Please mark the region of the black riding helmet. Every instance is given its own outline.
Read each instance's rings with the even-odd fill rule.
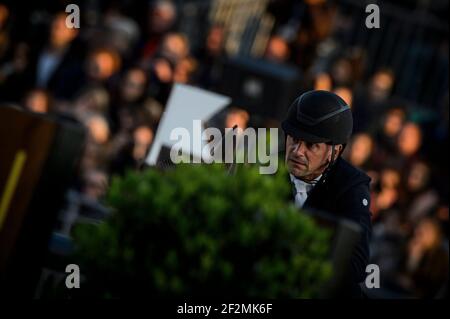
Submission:
[[[353,127],[353,122],[352,113],[349,107],[342,98],[332,92],[319,90],[305,92],[297,98],[289,107],[286,119],[282,123],[282,127],[285,133],[310,143],[325,143],[333,145],[346,144],[351,136]]]
[[[312,143],[326,143],[334,146],[341,144],[345,146],[350,138],[353,128],[353,120],[350,108],[343,99],[331,92],[319,90],[305,92],[293,102],[288,111],[286,119],[282,123],[282,127],[285,133],[301,140]],[[324,171],[319,182],[309,181],[312,184],[325,183],[328,173],[335,162],[335,148],[332,147],[331,160]]]

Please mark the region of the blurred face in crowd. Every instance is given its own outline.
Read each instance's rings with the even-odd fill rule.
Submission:
[[[399,172],[393,169],[387,168],[382,171],[380,175],[381,192],[378,193],[375,198],[375,206],[377,210],[385,210],[390,208],[394,204],[395,204],[398,198],[398,185],[399,187],[401,177]]]
[[[196,67],[196,64],[194,60],[189,58],[185,58],[181,60],[177,63],[177,64],[174,71],[174,81],[178,83],[188,83],[190,80],[191,75],[194,71]]]
[[[132,102],[137,100],[144,94],[146,86],[147,80],[146,74],[143,70],[137,69],[130,69],[126,74],[123,83],[121,87],[123,100],[127,101]]]
[[[153,132],[150,127],[144,126],[139,126],[134,130],[133,135],[134,145],[133,154],[133,158],[137,160],[140,160],[144,159],[151,144],[153,140]]]
[[[332,77],[335,81],[337,85],[347,85],[351,83],[352,79],[352,65],[350,61],[346,59],[339,59],[333,66],[331,71]]]
[[[169,33],[164,39],[161,48],[161,53],[163,56],[168,58],[175,62],[187,57],[189,53],[189,45],[186,37],[178,33]]]
[[[104,20],[104,24],[105,30],[101,31],[103,35],[101,40],[105,41],[105,46],[115,48],[120,54],[127,55],[129,54],[132,48],[138,39],[140,35],[140,31],[137,25],[134,20],[126,18],[121,17],[114,13],[114,8],[111,14],[107,15]]]
[[[119,122],[120,124],[120,129],[123,131],[130,132],[134,126],[135,121],[133,116],[130,111],[129,108],[120,108],[118,111]]]
[[[28,66],[29,62],[29,53],[30,49],[29,45],[23,42],[22,42],[18,44],[17,45],[14,51],[13,62],[14,67],[18,72],[22,71]]]
[[[159,81],[163,83],[168,83],[172,82],[174,74],[173,73],[172,67],[169,62],[165,59],[161,58],[156,58],[153,64],[153,68],[156,75]]]
[[[438,246],[441,241],[441,232],[438,224],[432,219],[426,218],[419,223],[415,230],[414,235],[414,240],[420,244],[422,248],[427,249],[431,249]]]
[[[319,176],[325,169],[328,164],[331,160],[332,146],[324,143],[310,143],[288,135],[286,141],[286,157],[285,159],[288,170],[292,175],[305,180],[311,180]],[[342,149],[342,145],[336,145],[335,159]]]
[[[313,6],[322,4],[327,0],[307,0],[304,2],[310,6]]]
[[[321,90],[330,91],[332,88],[332,81],[330,75],[327,73],[324,72],[317,75],[314,82],[314,89],[317,90]]]
[[[373,77],[370,83],[369,89],[369,93],[372,99],[376,101],[384,100],[384,99],[388,98],[391,92],[394,83],[394,79],[392,73],[385,71],[378,71]]]
[[[249,119],[249,115],[246,111],[237,109],[239,110],[233,110],[227,114],[225,121],[225,127],[227,128],[231,128],[235,126],[233,125],[237,125],[237,127],[243,130],[247,129],[247,124]]]
[[[409,190],[415,192],[413,191],[418,191],[424,188],[427,184],[429,180],[430,175],[430,171],[429,166],[422,162],[417,162],[413,164],[413,165],[407,179],[407,185]]]
[[[120,58],[116,52],[109,50],[99,50],[92,53],[89,57],[87,63],[87,70],[88,74],[92,79],[101,81],[107,79],[117,72],[120,66]]]
[[[7,7],[3,4],[0,4],[0,30],[5,26],[6,22],[8,19],[9,15],[9,11]]]
[[[152,98],[147,98],[144,102],[143,106],[148,116],[148,122],[154,125],[158,124],[160,120],[164,110],[162,105],[159,102]]]
[[[109,138],[109,133],[110,133],[108,124],[106,120],[101,116],[96,115],[91,117],[87,120],[87,127],[89,131],[89,135],[92,140],[97,144],[103,144],[107,142]]]
[[[49,110],[49,99],[48,95],[45,91],[38,89],[34,90],[32,90],[27,96],[24,103],[25,108],[33,112],[40,113],[47,113]]]
[[[58,49],[63,48],[69,44],[78,34],[78,29],[74,28],[68,28],[66,25],[66,15],[63,13],[59,13],[53,20],[51,25],[50,34],[50,43],[53,48]]]
[[[349,159],[352,164],[359,167],[365,163],[372,153],[373,147],[373,142],[371,137],[368,134],[362,133],[354,136],[353,141],[351,145]]]
[[[333,92],[343,99],[346,103],[347,105],[351,107],[352,105],[353,98],[353,94],[351,89],[347,87],[336,87]]]
[[[172,2],[168,1],[161,0],[156,2],[149,8],[149,29],[151,33],[163,33],[167,31],[171,28],[175,21],[176,17],[176,9]]]
[[[409,156],[413,155],[420,149],[422,141],[422,136],[421,131],[419,126],[413,123],[408,123],[403,126],[400,132],[398,139],[398,147],[401,153],[405,156]]]
[[[85,185],[83,191],[84,194],[90,198],[97,200],[101,198],[106,192],[108,183],[106,174],[100,171],[95,170],[91,170],[85,174],[84,181]]]
[[[265,55],[265,58],[269,60],[274,62],[281,63],[287,61],[289,57],[290,53],[289,47],[286,41],[282,38],[278,36],[274,36],[270,38]]]
[[[401,178],[400,173],[400,172],[394,169],[389,168],[385,168],[381,173],[380,181],[381,183],[381,188],[384,189],[395,189],[399,186]]]
[[[94,112],[103,113],[107,110],[109,103],[109,95],[107,91],[101,88],[92,88],[82,93],[75,101],[75,112],[82,116],[87,112]]]
[[[395,137],[400,131],[404,122],[405,114],[401,109],[394,109],[390,111],[389,111],[386,116],[383,127],[383,131],[386,136],[391,137]]]
[[[217,26],[213,26],[209,31],[206,42],[206,47],[208,51],[211,55],[216,56],[220,55],[221,52],[223,48],[224,36],[224,31],[223,27]]]

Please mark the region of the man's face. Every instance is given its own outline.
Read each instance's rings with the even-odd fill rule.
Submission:
[[[289,173],[300,178],[313,179],[320,175],[326,167],[331,158],[331,146],[324,143],[310,143],[293,137],[288,134],[286,142],[286,155],[285,160]]]

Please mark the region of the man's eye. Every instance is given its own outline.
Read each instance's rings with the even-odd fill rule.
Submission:
[[[307,148],[310,149],[317,149],[319,145],[318,143],[306,143]]]

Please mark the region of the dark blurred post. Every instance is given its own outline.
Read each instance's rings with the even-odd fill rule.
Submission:
[[[39,277],[42,264],[47,253],[48,242],[56,220],[57,214],[61,207],[67,187],[71,180],[83,145],[84,137],[84,130],[77,124],[54,118],[23,111],[19,109],[10,107],[0,107],[0,148],[2,152],[2,159],[0,163],[0,292],[9,298],[19,296],[29,298],[33,296],[34,290]]]

